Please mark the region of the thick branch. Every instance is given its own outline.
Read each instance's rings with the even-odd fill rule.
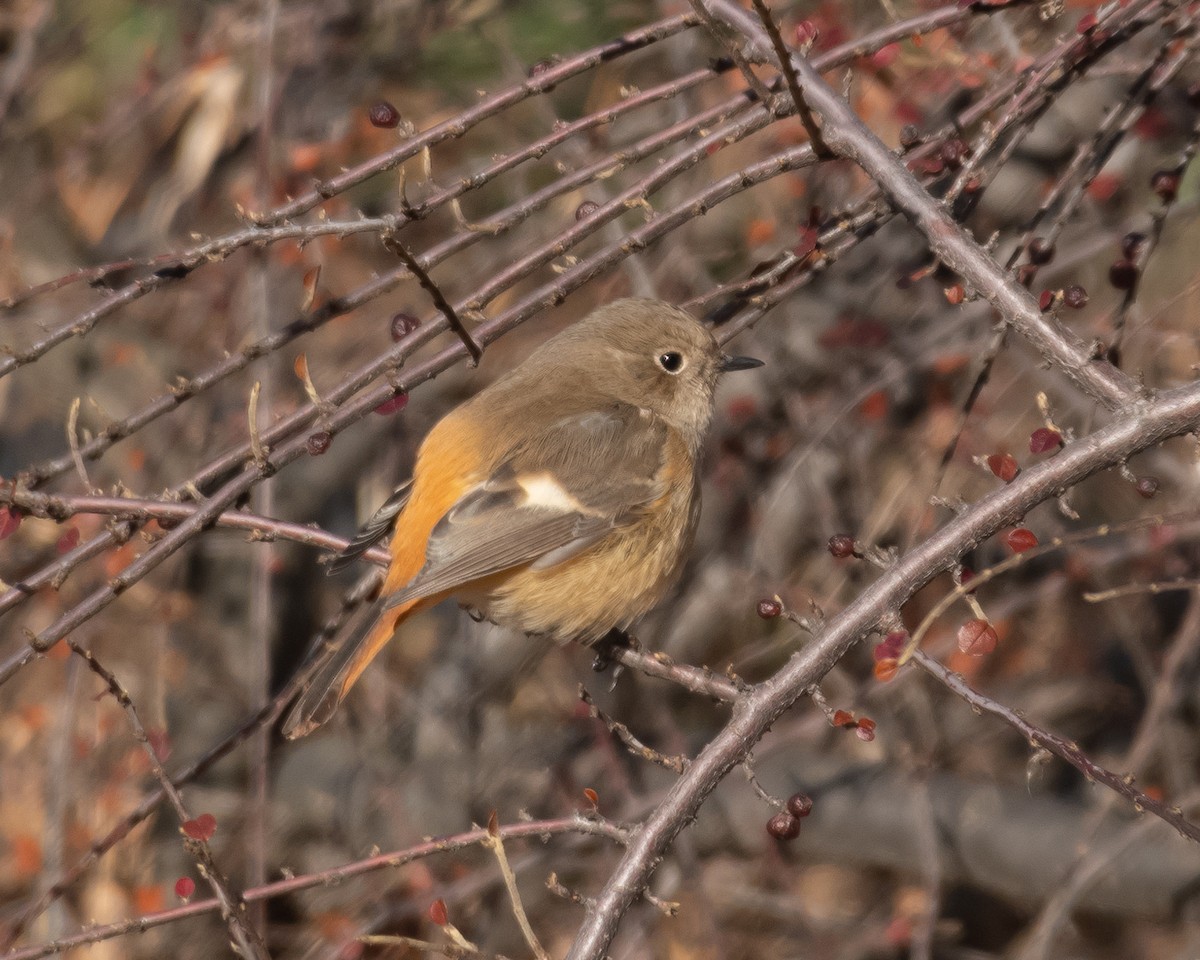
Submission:
[[[1143,409],[1135,408],[1105,428],[1064,448],[1059,455],[1020,474],[1014,481],[971,506],[894,565],[837,616],[778,673],[751,691],[724,729],[692,763],[634,837],[627,852],[587,915],[567,960],[600,960],[614,937],[622,915],[646,887],[653,870],[682,828],[694,818],[704,800],[775,722],[812,684],[818,682],[853,645],[895,615],[913,594],[997,530],[1089,476],[1167,438],[1192,431],[1200,424],[1200,383],[1163,394]]]

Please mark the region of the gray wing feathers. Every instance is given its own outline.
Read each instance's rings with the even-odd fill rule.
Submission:
[[[515,506],[507,510],[478,516],[465,522],[445,518],[431,537],[426,566],[407,586],[388,597],[387,607],[391,608],[422,597],[431,596],[508,569],[546,557],[567,547],[582,550],[614,527],[612,519],[571,512],[557,512],[544,509]]]

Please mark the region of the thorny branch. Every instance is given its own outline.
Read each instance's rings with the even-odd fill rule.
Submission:
[[[858,162],[872,180],[867,193],[844,214],[822,223],[816,257],[784,251],[768,271],[715,286],[697,299],[732,296],[723,339],[752,323],[902,211],[919,229],[936,257],[954,270],[1053,365],[1120,418],[961,514],[889,569],[774,677],[754,687],[641,650],[614,650],[613,659],[734,706],[730,724],[691,765],[679,762],[680,780],[657,811],[632,833],[630,853],[594,904],[571,957],[599,956],[670,842],[728,770],[742,760],[769,723],[830,668],[852,643],[893,614],[913,591],[1000,525],[1090,474],[1164,438],[1195,428],[1200,410],[1196,387],[1153,395],[1097,356],[1035,301],[954,218],[959,211],[935,200],[935,176],[914,177],[817,74],[899,40],[1001,11],[1005,4],[951,5],[893,23],[807,61],[788,56],[779,27],[761,0],[753,2],[760,21],[726,0],[705,0],[707,14],[733,27],[763,63],[775,52],[789,97],[759,104],[740,94],[560,176],[488,218],[483,228],[464,221],[457,199],[560,144],[652,103],[672,102],[728,69],[728,62],[698,69],[565,124],[537,140],[385,217],[294,223],[291,219],[439,144],[464,137],[475,125],[604,62],[686,31],[700,20],[692,15],[670,18],[550,66],[386,152],[323,182],[278,209],[254,214],[249,226],[186,251],[79,270],[12,296],[0,306],[9,308],[82,281],[103,281],[124,270],[149,271],[22,350],[0,357],[0,377],[28,364],[69,338],[88,336],[101,319],[246,247],[366,233],[392,240],[405,265],[301,315],[286,326],[233,353],[54,459],[32,465],[0,491],[0,503],[59,522],[82,511],[113,516],[105,532],[39,569],[0,597],[3,613],[45,586],[59,586],[80,563],[126,541],[154,517],[166,531],[136,561],[61,617],[0,668],[0,680],[97,613],[175,552],[214,525],[249,529],[257,539],[283,538],[336,550],[344,541],[322,531],[233,509],[255,484],[305,454],[305,433],[315,422],[332,437],[356,422],[397,389],[410,390],[510,331],[521,322],[720,203],[774,177],[811,166],[828,153]],[[191,502],[39,493],[29,489],[103,455],[113,444],[331,320],[386,294],[411,273],[429,290],[440,316],[338,383],[326,408],[301,407],[265,429],[255,443],[228,449],[171,492]],[[1027,76],[999,81],[948,125],[907,150],[908,168],[933,155],[944,142],[1003,104],[1003,111],[978,137],[946,199],[981,192],[1059,92],[1115,46],[1179,8],[1143,0],[1102,9],[1095,34],[1067,37],[1045,54]],[[506,233],[560,197],[672,147],[665,161],[549,239],[531,246],[458,300],[428,279],[430,269],[488,237]],[[1192,49],[1164,45],[1152,69],[1138,66],[1128,102],[1113,109],[1058,182],[1017,250],[1025,249],[1036,225],[1054,208],[1050,237],[1074,214],[1086,186],[1146,106],[1189,60]],[[712,152],[752,137],[775,120],[797,112],[815,148],[770,148],[729,176],[654,210],[649,199]],[[157,765],[160,787],[22,915],[13,937],[165,797],[178,801],[177,789],[279,714],[283,693],[249,722],[172,781]],[[29,959],[221,907],[236,921],[234,897],[217,886],[219,898],[12,954]],[[1149,799],[1063,741],[1045,744],[1117,791],[1192,837],[1197,829],[1179,812]],[[444,205],[454,211],[460,232],[421,252],[398,232]],[[614,243],[576,259],[571,250],[634,206],[649,212],[649,220]],[[448,328],[462,341],[408,367],[414,352]],[[460,322],[506,294],[505,308],[470,336]],[[290,890],[299,878],[245,891],[246,902]],[[561,257],[566,268],[547,283],[517,286]],[[85,650],[69,641],[119,696],[124,692]],[[1138,263],[1139,271],[1161,233],[1166,203]],[[1012,723],[1019,714],[998,704],[996,712]],[[135,732],[141,724],[125,695]],[[1035,739],[1045,732],[1014,725]],[[1193,138],[1179,169],[1196,149]]]

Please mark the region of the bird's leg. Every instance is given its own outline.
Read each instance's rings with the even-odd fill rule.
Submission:
[[[593,645],[595,656],[591,668],[598,673],[605,672],[613,663],[612,653],[619,648],[636,649],[638,645],[637,640],[622,629],[613,628]]]

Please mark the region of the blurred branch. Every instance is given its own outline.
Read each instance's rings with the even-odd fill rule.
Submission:
[[[85,661],[90,669],[99,676],[125,713],[136,739],[147,754],[154,775],[175,811],[185,836],[184,846],[196,860],[199,871],[215,893],[215,900],[228,927],[238,953],[248,960],[269,960],[262,937],[246,916],[244,899],[229,883],[215,864],[207,838],[194,832],[187,832],[189,822],[194,822],[177,788],[166,773],[129,694],[113,674],[102,665],[89,650],[83,648],[71,637],[66,641],[71,650]]]
[[[44,494],[19,489],[13,490],[0,489],[0,504],[11,504],[30,516],[61,522],[75,515],[107,515],[123,520],[137,520],[141,525],[151,520],[165,521],[160,525],[166,529],[196,513],[200,506],[194,503],[162,501],[142,498]],[[250,531],[254,542],[289,541],[337,552],[346,547],[350,541],[310,524],[299,524],[238,510],[230,510],[217,515],[213,522],[213,526]],[[364,559],[385,566],[391,558],[385,549],[377,547],[364,553]]]
[[[698,22],[692,14],[687,14],[664,19],[648,26],[631,31],[621,37],[583,53],[565,59],[540,71],[522,83],[487,98],[479,104],[433,127],[399,147],[328,180],[317,183],[313,190],[288,204],[258,218],[259,224],[275,223],[304,213],[326,200],[377,174],[393,168],[431,146],[445,140],[459,138],[475,125],[530,97],[549,91],[568,78],[591,70],[600,64],[645,47],[690,28]]]
[[[1147,703],[1122,763],[1131,776],[1141,776],[1148,766],[1168,724],[1171,704],[1178,701],[1187,683],[1185,669],[1188,663],[1193,662],[1200,647],[1200,590],[1193,589],[1185,614],[1162,660],[1162,668],[1149,695]],[[1045,956],[1062,922],[1100,870],[1108,868],[1128,843],[1140,838],[1151,821],[1145,821],[1130,829],[1112,846],[1116,849],[1110,857],[1094,850],[1096,836],[1120,792],[1108,792],[1083,829],[1081,851],[1062,880],[1056,893],[1043,904],[1019,960]],[[1176,778],[1176,787],[1189,783],[1190,776]]]
[[[102,837],[92,842],[86,854],[72,867],[18,913],[0,939],[0,949],[8,949],[34,919],[40,915],[56,900],[61,897],[105,854],[148,817],[168,795],[165,787],[161,784],[158,789],[147,794],[137,806]],[[274,697],[229,734],[210,748],[201,756],[169,779],[176,790],[197,779],[259,731],[274,724],[284,709],[309,680],[320,664],[313,659],[292,677]],[[352,593],[323,629],[322,636],[334,636],[361,598]]]
[[[1004,720],[1031,743],[1043,748],[1076,768],[1090,781],[1099,782],[1130,802],[1138,812],[1148,812],[1169,824],[1185,839],[1200,841],[1200,826],[1187,819],[1178,807],[1168,806],[1136,788],[1132,776],[1116,774],[1092,760],[1076,744],[1029,721],[1018,712],[976,691],[960,676],[923,651],[917,650],[912,655],[912,661],[969,704],[976,713],[985,712]]]
[[[474,829],[462,833],[428,841],[396,851],[385,853],[314,873],[297,876],[247,889],[241,894],[245,902],[254,903],[312,888],[330,885],[380,870],[397,868],[429,857],[487,844],[488,829]],[[93,927],[78,934],[48,943],[18,949],[5,954],[5,960],[31,960],[64,952],[75,947],[101,942],[200,915],[218,912],[222,905],[216,898],[198,901],[124,921]],[[600,837],[625,845],[630,835],[627,829],[601,817],[578,815],[550,820],[538,820],[498,826],[501,839],[544,838],[569,834]]]

